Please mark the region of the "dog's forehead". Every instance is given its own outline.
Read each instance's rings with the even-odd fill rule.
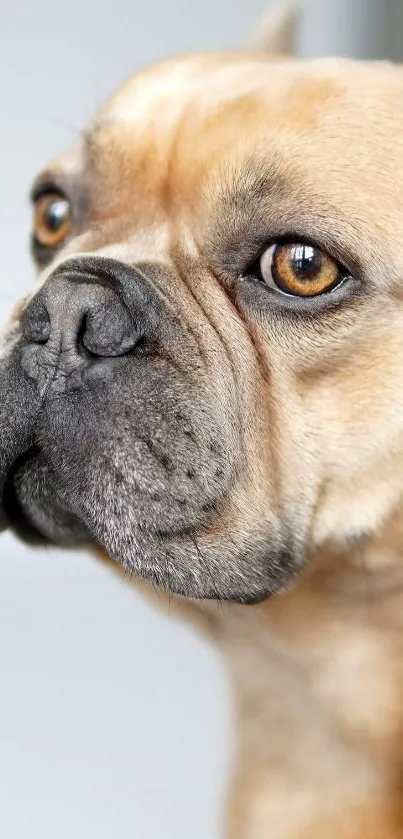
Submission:
[[[301,105],[305,107],[305,117],[309,121],[311,108],[321,107],[327,109],[337,104],[334,94],[343,95],[349,104],[360,104],[364,90],[368,95],[381,95],[388,86],[401,83],[400,68],[387,62],[357,62],[340,59],[324,59],[309,61],[289,60],[263,55],[233,53],[229,55],[217,54],[205,54],[179,58],[155,64],[131,77],[121,88],[110,97],[97,113],[93,125],[97,128],[115,123],[126,124],[134,129],[158,120],[160,126],[175,126],[190,109],[193,116],[196,112],[205,117],[233,103],[245,104],[249,97],[252,102],[260,99],[267,107],[285,108],[290,118],[294,119],[296,108],[302,120]]]
[[[122,144],[140,142],[147,133],[166,147],[171,134],[177,135],[180,128],[188,128],[193,121],[198,127],[200,143],[206,142],[213,126],[225,135],[226,127],[233,128],[231,120],[248,118],[242,127],[251,141],[254,130],[263,129],[267,132],[294,127],[304,130],[324,120],[334,120],[338,127],[334,137],[344,138],[342,116],[351,124],[351,116],[356,113],[358,126],[364,131],[371,125],[372,130],[392,117],[402,120],[403,110],[396,97],[402,92],[403,78],[400,68],[386,62],[355,62],[339,59],[309,61],[279,60],[251,54],[223,56],[219,54],[186,57],[157,64],[135,75],[114,94],[99,111],[89,128],[89,134],[101,155],[115,129],[119,130]]]
[[[122,124],[127,123],[133,127],[146,123],[157,115],[159,121],[174,124],[190,102],[194,102],[196,97],[200,106],[211,107],[228,98],[234,91],[238,94],[256,87],[256,68],[267,63],[250,56],[244,58],[215,55],[196,55],[157,63],[133,76],[116,92],[107,101],[101,108],[96,116],[95,123],[99,124],[117,121]]]
[[[84,175],[95,219],[135,218],[147,227],[150,218],[157,220],[175,202],[176,208],[190,206],[193,216],[206,193],[204,186],[218,181],[224,167],[241,170],[255,157],[260,174],[276,172],[293,194],[295,205],[314,195],[318,202],[331,199],[336,213],[340,210],[383,234],[382,225],[391,242],[401,228],[403,212],[403,191],[396,190],[396,184],[403,183],[403,158],[400,139],[403,131],[403,74],[401,68],[386,62],[355,62],[339,59],[308,61],[272,59],[262,55],[196,55],[163,62],[133,76],[100,110],[87,130],[84,154],[76,157],[77,177]],[[62,157],[55,168],[66,168]],[[383,214],[378,213],[381,195]]]
[[[385,141],[391,146],[391,133],[403,128],[403,108],[402,102],[403,76],[400,68],[387,63],[363,63],[332,59],[307,62],[302,61],[268,60],[266,56],[236,55],[203,55],[163,62],[141,72],[128,81],[99,111],[89,128],[88,134],[92,160],[96,162],[95,171],[108,175],[110,168],[117,176],[120,159],[124,159],[126,175],[129,166],[148,175],[161,171],[161,164],[175,153],[190,168],[205,154],[211,164],[222,154],[247,147],[249,156],[255,146],[265,148],[269,159],[271,145],[293,137],[302,155],[309,161],[311,139],[324,135],[327,143],[321,145],[322,162],[332,164],[333,155],[342,150],[348,164],[363,143],[368,154],[373,149],[378,156]]]

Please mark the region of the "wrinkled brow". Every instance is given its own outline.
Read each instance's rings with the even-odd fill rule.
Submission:
[[[361,219],[338,199],[336,190],[325,192],[317,187],[314,176],[310,181],[309,172],[301,170],[280,154],[269,153],[263,159],[259,156],[229,164],[224,162],[208,179],[205,190],[208,212],[205,216],[203,235],[214,258],[224,264],[231,273],[239,270],[243,263],[257,257],[263,248],[280,239],[295,239],[313,242],[328,252],[358,277],[372,273],[377,266],[382,275],[382,255],[365,223],[365,219]]]

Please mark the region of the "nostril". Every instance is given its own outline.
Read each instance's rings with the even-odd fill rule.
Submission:
[[[132,315],[121,296],[113,289],[101,284],[86,282],[73,283],[65,277],[55,274],[29,303],[20,320],[22,334],[30,345],[39,346],[48,342],[52,357],[61,354],[68,358],[71,365],[74,356],[81,365],[90,355],[103,358],[126,355],[143,345],[147,331],[144,319]]]
[[[84,313],[77,334],[77,350],[80,350],[80,348],[85,347],[85,349],[88,349],[85,344],[85,337],[87,329],[87,315],[88,314]]]
[[[79,340],[86,350],[96,356],[104,357],[124,355],[128,353],[138,345],[141,335],[138,325],[134,322],[127,309],[123,305],[116,295],[112,293],[105,298],[102,302],[92,306],[85,314],[82,319],[79,334]]]
[[[22,333],[27,340],[34,343],[46,343],[50,336],[51,326],[49,313],[42,301],[36,296],[29,304],[21,316],[20,321],[20,325]]]

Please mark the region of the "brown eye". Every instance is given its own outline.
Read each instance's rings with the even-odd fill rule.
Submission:
[[[43,247],[52,249],[60,246],[71,233],[71,209],[68,200],[62,195],[56,192],[50,192],[40,195],[35,202],[34,211],[34,236],[37,244]]]
[[[348,275],[347,271],[334,259],[321,249],[313,245],[301,243],[281,243],[268,248],[261,257],[260,264],[261,279],[269,285],[276,288],[285,294],[302,297],[312,297],[328,292],[341,284]]]

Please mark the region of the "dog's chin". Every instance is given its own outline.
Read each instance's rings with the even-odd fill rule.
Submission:
[[[73,510],[67,493],[59,488],[57,479],[38,451],[33,449],[20,458],[10,472],[5,485],[4,508],[9,525],[22,540],[31,544],[54,544],[60,546],[97,545],[128,572],[172,593],[194,599],[212,599],[251,604],[260,602],[283,587],[297,569],[298,564],[271,528],[262,527],[261,533],[249,538],[244,545],[230,533],[209,536],[213,513],[204,511],[205,525],[174,528],[168,517],[166,528],[160,516],[158,526],[151,510],[148,526],[135,527],[132,514],[127,506],[124,518],[109,503],[107,497],[99,499],[102,503],[93,505],[91,517],[83,508],[83,518]]]

